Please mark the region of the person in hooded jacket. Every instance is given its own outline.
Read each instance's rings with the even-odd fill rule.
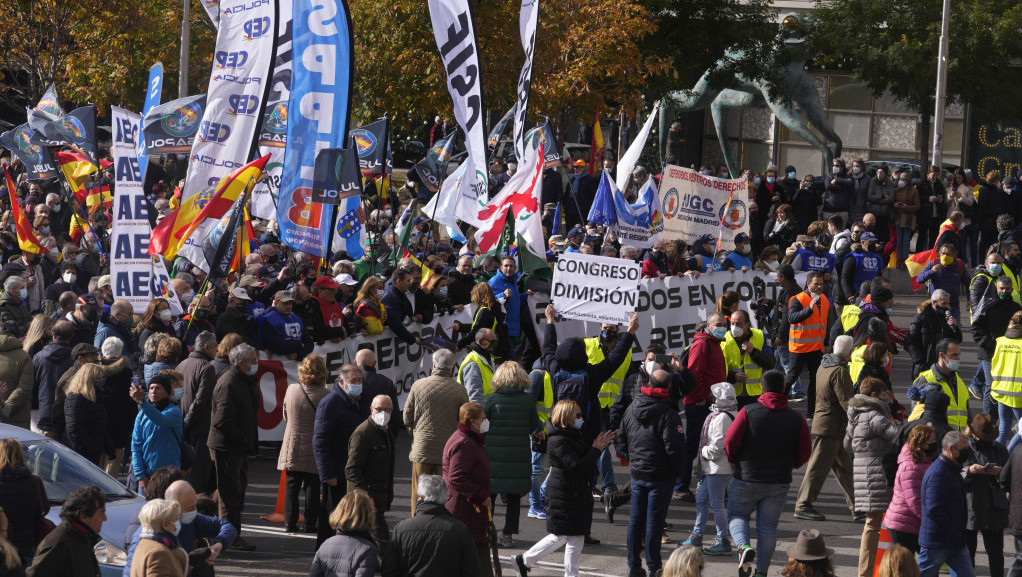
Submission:
[[[855,511],[866,518],[861,540],[858,569],[859,577],[870,577],[873,571],[876,549],[880,532],[880,524],[891,500],[892,491],[887,483],[881,460],[897,437],[899,428],[892,418],[888,402],[890,394],[886,385],[878,379],[865,379],[859,393],[849,400],[847,412],[848,423],[844,443],[845,450],[852,455]]]
[[[589,476],[601,453],[614,438],[614,431],[604,431],[589,445],[583,443],[581,429],[584,422],[578,404],[570,400],[561,400],[552,408],[547,451],[550,461],[550,471],[546,486],[546,526],[549,534],[531,547],[524,554],[512,556],[511,562],[519,577],[524,577],[541,558],[565,545],[565,577],[577,577],[585,535],[589,529],[585,520],[592,507]]]
[[[933,461],[933,454],[937,452],[934,428],[924,424],[916,424],[905,438],[905,441],[897,451],[897,472],[894,477],[892,499],[886,510],[884,522],[893,542],[907,548],[914,553],[919,553],[918,536],[921,519],[921,486],[923,477]]]
[[[889,223],[893,217],[893,206],[895,202],[895,182],[891,177],[887,164],[882,164],[878,169],[875,175],[870,181],[867,196],[867,211],[876,217],[876,230],[874,231],[882,245],[886,245],[890,237]]]
[[[642,395],[633,402],[626,412],[619,430],[618,448],[623,458],[628,461],[632,488],[631,515],[627,536],[629,577],[643,575],[641,553],[644,546],[648,575],[654,575],[662,568],[661,537],[675,479],[683,473],[682,468],[686,460],[686,441],[679,415],[670,406],[668,390],[671,382],[671,375],[662,369],[651,374],[647,385],[641,389]]]
[[[998,479],[1002,469],[1009,461],[1009,454],[1005,446],[996,441],[998,431],[990,414],[980,413],[973,416],[966,434],[971,448],[970,457],[963,462],[965,470],[963,480],[967,506],[967,520],[965,528],[965,540],[974,567],[978,535],[982,532],[984,547],[987,554],[991,577],[1004,577],[1004,556],[1003,549],[1004,531],[1008,526],[1008,501]]]

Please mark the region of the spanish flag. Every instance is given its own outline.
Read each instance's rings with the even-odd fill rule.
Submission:
[[[11,208],[14,219],[19,246],[22,251],[38,254],[46,252],[33,232],[31,224],[21,208],[15,192],[15,186],[8,172],[6,167],[4,167],[4,175],[8,189]]]
[[[954,224],[948,219],[941,224],[933,249],[920,252],[910,255],[905,261],[906,268],[912,280],[912,291],[917,290],[923,286],[915,280],[918,274],[923,271],[930,262],[938,258],[939,252],[936,243],[943,236],[945,232],[955,230]]]
[[[597,107],[593,129],[588,172],[590,176],[594,176],[597,170],[597,164],[602,170],[604,144],[600,122],[599,110]]]
[[[85,156],[80,153],[76,152],[54,151],[54,156],[60,167],[75,197],[80,204],[85,204],[88,196],[85,187],[85,181],[87,176],[97,171],[98,167],[90,162]]]
[[[220,219],[226,214],[244,191],[249,181],[258,179],[271,156],[267,155],[245,165],[219,181],[214,187],[210,187],[182,202],[180,206],[162,219],[152,233],[148,251],[149,255],[162,254],[169,261],[173,260],[190,235],[208,219]]]

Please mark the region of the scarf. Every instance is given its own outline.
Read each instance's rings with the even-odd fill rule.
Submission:
[[[178,537],[167,532],[162,531],[154,534],[144,532],[140,534],[140,539],[149,539],[159,543],[170,549],[175,549],[179,547]]]
[[[380,319],[381,323],[386,323],[386,311],[380,300],[373,295],[367,295],[359,304],[364,304]]]
[[[653,398],[668,399],[669,397],[669,393],[668,389],[664,388],[653,388],[647,385],[640,388],[641,393]]]

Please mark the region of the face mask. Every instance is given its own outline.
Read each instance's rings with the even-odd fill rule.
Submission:
[[[787,175],[789,179],[795,179],[796,177],[796,172],[792,171],[793,172],[788,172]]]
[[[893,315],[894,309],[889,307],[884,309],[885,311],[888,315],[889,316]]]
[[[28,296],[28,292],[27,288],[24,288],[20,290],[19,295],[20,300],[23,301],[27,300]]]
[[[731,331],[732,336],[737,339],[742,337],[745,333],[743,328],[736,326],[732,326]]]
[[[760,177],[757,177],[753,179],[753,184],[758,187],[761,184],[762,180]]]
[[[959,368],[960,361],[952,359],[947,361],[946,364],[948,369],[953,372],[957,372]]]
[[[175,520],[174,528],[171,532],[174,536],[178,535],[181,529],[182,524],[180,520],[176,521]]]
[[[851,170],[854,175],[857,175],[861,174],[862,170],[861,168],[857,166],[853,166]]]
[[[83,262],[84,258],[84,254],[80,253],[79,253],[75,256],[75,260],[76,264],[80,264]]]
[[[53,248],[49,250],[49,256],[54,260],[58,259],[60,254],[60,252],[57,248]]]
[[[382,289],[378,289],[375,291],[375,295],[377,299],[382,299],[384,295],[385,291],[381,288]]]
[[[908,187],[909,183],[909,182],[904,180],[900,180],[899,183],[900,187],[904,188]]]
[[[609,342],[614,340],[617,338],[618,334],[617,330],[611,329],[606,329],[601,332],[601,339],[605,342]]]
[[[439,289],[438,290],[438,295],[441,297],[446,298],[446,297],[448,293],[448,289],[446,286]]]
[[[62,206],[59,204],[56,205],[52,207],[52,212],[55,213],[59,213],[61,210]]]
[[[961,449],[960,448],[958,456],[956,460],[959,465],[962,465],[973,458],[973,450],[969,447],[965,448]]]
[[[577,430],[582,428],[584,421],[584,419],[580,417],[576,418],[573,424],[573,428]]]
[[[767,183],[772,184],[774,184],[776,180],[776,178],[771,176],[772,177],[767,177]]]
[[[183,396],[184,388],[174,388],[171,398],[174,402],[179,402]]]
[[[877,180],[882,181],[885,177],[884,171],[880,170],[878,170],[876,174],[876,176]]]
[[[390,419],[391,414],[384,412],[378,412],[373,415],[373,420],[378,426],[383,427],[387,425]]]
[[[991,276],[999,276],[1000,273],[1003,266],[999,263],[994,263],[987,266],[987,269]]]
[[[488,419],[484,418],[484,420],[480,423],[479,428],[480,435],[481,434],[486,434],[488,431],[490,427],[490,423]]]
[[[652,375],[653,373],[661,368],[660,364],[654,361],[646,361],[644,367],[645,371],[647,375]]]
[[[745,255],[749,253],[751,248],[747,245],[742,245],[738,247],[737,248],[737,252],[740,254]]]
[[[50,226],[45,226],[43,227],[42,227],[41,231],[44,235],[50,233]]]
[[[204,309],[199,309],[195,311],[195,318],[202,320],[206,319],[209,315],[209,311]]]
[[[74,273],[68,272],[66,272],[62,277],[65,283],[68,284],[72,284],[76,281],[77,277]]]
[[[889,366],[890,362],[890,357],[886,356],[885,355],[882,366],[885,368]]]
[[[840,172],[840,166],[832,166],[832,174],[839,174]]]
[[[711,334],[719,340],[725,339],[727,332],[727,328],[722,326],[717,327],[713,328]]]
[[[245,373],[249,376],[254,376],[257,374],[258,370],[258,363],[253,363]]]
[[[164,322],[168,322],[172,319],[172,315],[169,309],[164,309],[159,312],[159,318]]]
[[[940,258],[940,263],[944,266],[950,266],[954,261],[954,257],[950,255],[941,255]]]
[[[194,297],[194,292],[187,292],[182,295],[181,294],[181,299],[184,304],[189,304],[192,300]]]
[[[1011,297],[1011,293],[998,293],[998,296],[1000,300],[1004,300],[1005,301],[1010,299]]]
[[[362,383],[356,383],[347,385],[347,394],[355,398],[361,397],[362,389]]]
[[[197,511],[192,511],[190,512],[182,513],[181,520],[181,524],[190,524],[196,519],[197,515]]]

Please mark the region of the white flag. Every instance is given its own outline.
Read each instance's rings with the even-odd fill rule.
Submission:
[[[618,188],[623,191],[627,185],[629,176],[636,165],[650,133],[654,120],[656,119],[661,102],[659,100],[654,106],[647,120],[635,139],[621,158],[620,162],[618,163],[616,183]]]

